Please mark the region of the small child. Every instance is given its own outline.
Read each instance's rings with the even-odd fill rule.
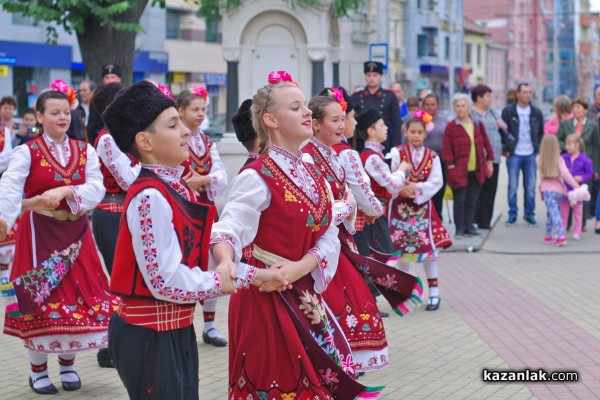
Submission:
[[[221,294],[234,291],[233,277],[249,277],[249,279],[236,278],[236,286],[258,283],[260,278],[277,272],[268,270],[256,271],[244,265],[237,266],[239,273],[226,266],[217,266],[214,271],[207,272],[208,244],[210,229],[215,213],[214,206],[198,204],[194,192],[182,179],[183,168],[179,165],[189,157],[188,148],[189,130],[182,124],[174,102],[150,82],[142,81],[119,92],[103,114],[103,120],[121,151],[135,156],[141,163],[141,174],[128,190],[121,222],[110,285],[111,290],[121,296],[119,308],[110,321],[109,334],[109,351],[130,398],[198,399],[198,351],[193,323],[196,302]]]
[[[438,283],[438,267],[439,249],[450,247],[452,242],[435,209],[431,200],[443,185],[441,164],[439,155],[432,150],[422,145],[429,131],[433,129],[430,114],[418,109],[407,122],[405,134],[408,142],[391,149],[392,171],[402,167],[402,163],[408,162],[411,168],[404,185],[390,207],[389,221],[391,236],[395,252],[388,263],[398,261],[400,269],[406,271],[410,262],[422,262],[427,276],[429,289],[429,296],[426,311],[433,311],[439,309],[440,301]]]
[[[547,243],[553,242],[552,233],[554,229],[557,235],[556,246],[564,246],[567,242],[565,234],[565,228],[562,221],[560,213],[560,203],[567,192],[565,182],[574,188],[578,188],[579,184],[573,177],[566,166],[565,161],[560,155],[560,150],[557,137],[554,135],[545,135],[541,141],[539,153],[536,159],[540,173],[541,180],[539,186],[542,197],[547,207],[547,216],[546,229],[544,241]]]
[[[357,129],[359,137],[365,141],[365,146],[361,154],[361,160],[365,170],[370,178],[371,188],[375,196],[383,206],[384,214],[374,220],[373,224],[363,226],[364,234],[368,241],[368,246],[382,253],[391,254],[393,250],[387,219],[387,208],[390,200],[398,195],[405,180],[406,173],[410,170],[410,165],[406,162],[401,165],[396,173],[392,174],[389,166],[384,160],[382,142],[386,141],[388,129],[380,115],[375,109],[368,109],[357,116]]]
[[[224,191],[227,186],[228,180],[224,164],[221,160],[216,145],[209,143],[207,135],[202,132],[201,127],[206,115],[206,110],[209,100],[208,93],[204,87],[194,85],[191,90],[186,90],[179,94],[176,101],[178,111],[184,126],[188,128],[191,132],[188,144],[189,157],[181,164],[184,168],[183,179],[197,194],[199,203],[212,204]],[[217,299],[211,299],[204,302],[203,307],[204,322],[202,338],[204,343],[219,347],[227,346],[227,341],[217,329],[215,324]]]
[[[593,169],[591,159],[584,154],[585,148],[584,142],[578,134],[571,134],[566,137],[565,143],[567,151],[562,156],[567,168],[576,181],[581,184],[593,178]],[[573,211],[573,240],[580,240],[582,230],[583,206],[583,202],[579,202],[572,207]],[[569,212],[571,205],[566,197],[561,201],[560,208],[561,217],[564,227],[568,226],[568,220]],[[573,188],[567,184],[567,191],[571,191]]]
[[[24,143],[31,141],[37,137],[36,118],[35,110],[31,108],[27,108],[24,112],[22,118],[22,122],[19,127],[17,134],[13,136],[12,141],[12,146],[15,147]]]

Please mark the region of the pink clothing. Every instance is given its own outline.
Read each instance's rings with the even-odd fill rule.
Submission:
[[[572,223],[573,231],[573,236],[580,237],[582,232],[583,202],[579,202],[574,206],[572,207],[573,211],[573,219]],[[560,214],[565,230],[565,232],[568,225],[568,219],[570,207],[571,207],[569,201],[563,199],[560,204]]]
[[[579,184],[575,180],[571,174],[566,166],[564,159],[560,156],[557,161],[559,169],[559,177],[553,178],[547,178],[541,177],[539,189],[542,193],[547,191],[560,193],[566,196],[567,192],[567,189],[565,185],[565,182],[569,184],[572,187],[579,187]],[[539,155],[535,158],[539,168],[540,162]]]
[[[557,135],[559,128],[561,120],[560,121],[555,113],[548,121],[544,126],[544,134],[550,134]],[[573,118],[572,114],[569,114],[562,119],[564,119]]]

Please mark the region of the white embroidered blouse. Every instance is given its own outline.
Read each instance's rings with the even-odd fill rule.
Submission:
[[[2,150],[0,153],[0,175],[7,169],[10,156],[13,149],[12,146],[10,136],[10,132],[8,128],[4,128],[4,145]]]
[[[211,238],[211,244],[218,243],[226,243],[234,250],[234,260],[239,262],[243,248],[253,242],[258,229],[261,213],[269,207],[271,202],[271,192],[264,181],[254,169],[245,169],[232,182],[226,205],[217,222],[213,227]],[[309,251],[317,260],[319,267],[312,271],[312,276],[315,281],[314,288],[317,293],[324,291],[336,272],[340,248],[338,237],[338,230],[334,224],[330,224],[327,230]],[[318,203],[318,195],[317,184],[307,170],[303,162],[301,153],[294,154],[273,145],[268,154],[285,173],[313,202]],[[285,232],[274,233],[274,241],[277,234],[285,234]]]
[[[109,134],[101,136],[98,142],[96,149],[98,156],[114,178],[119,186],[124,190],[128,190],[130,185],[133,183],[139,174],[141,168],[141,164],[132,165],[131,160],[128,155],[122,152],[118,147],[113,137]]]
[[[5,220],[10,229],[21,212],[21,202],[25,184],[31,168],[31,153],[28,145],[20,145],[15,148],[10,157],[8,168],[0,181],[0,219]],[[73,201],[66,200],[72,213],[76,214],[94,209],[104,196],[105,190],[98,157],[93,147],[87,143],[85,171],[86,180],[84,184],[70,186],[74,197]],[[43,138],[48,146],[53,157],[64,167],[69,163],[71,155],[69,142],[73,139],[66,137],[62,144],[58,144],[44,133]]]
[[[213,201],[223,193],[228,183],[228,179],[224,164],[220,158],[216,144],[209,147],[212,161],[212,166],[208,176],[210,180],[206,191],[209,200]],[[200,128],[197,128],[190,137],[188,144],[192,150],[199,158],[206,154],[206,148],[204,140],[205,135]]]

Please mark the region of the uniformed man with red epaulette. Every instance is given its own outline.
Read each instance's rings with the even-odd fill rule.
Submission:
[[[379,62],[370,61],[364,63],[364,70],[366,86],[363,90],[356,91],[352,95],[352,99],[357,104],[356,111],[357,114],[361,113],[367,109],[372,108],[377,110],[388,127],[388,139],[382,143],[385,147],[384,154],[390,151],[390,149],[401,143],[401,128],[402,122],[397,100],[395,94],[390,90],[381,88],[381,82],[383,71],[383,64]],[[356,140],[355,146],[360,152],[364,146],[361,139]]]

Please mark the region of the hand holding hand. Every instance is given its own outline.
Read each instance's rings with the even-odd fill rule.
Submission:
[[[269,269],[280,269],[283,278],[287,283],[286,288],[291,288],[291,284],[292,284],[310,272],[306,268],[305,263],[299,262],[286,261],[284,262],[279,262],[272,265]],[[260,287],[260,291],[268,292],[276,290],[281,291],[282,287],[277,280],[263,283]]]
[[[70,186],[64,186],[62,187],[58,187],[48,190],[39,196],[45,201],[46,209],[52,210],[56,209],[61,201],[66,198],[72,199],[72,194]]]
[[[260,287],[259,291],[272,291],[276,290],[280,292],[292,288],[292,285],[287,282],[281,269],[281,265],[275,265],[267,269],[259,269],[256,277],[252,284]],[[263,290],[266,288],[273,289],[271,290]]]
[[[400,189],[399,194],[401,197],[414,199],[416,195],[414,183],[405,183],[405,185]]]
[[[405,174],[408,174],[412,169],[412,165],[409,163],[405,161],[404,161],[400,163],[399,168],[399,169],[403,170]]]
[[[208,176],[198,174],[196,171],[190,169],[188,173],[184,176],[182,178],[188,185],[191,189],[196,191],[200,193],[205,191],[205,186],[209,184],[210,180]]]
[[[235,293],[236,291],[233,279],[236,272],[235,265],[232,260],[225,260],[216,266],[215,272],[219,273],[222,284],[222,288],[221,292],[226,294],[231,293]]]

